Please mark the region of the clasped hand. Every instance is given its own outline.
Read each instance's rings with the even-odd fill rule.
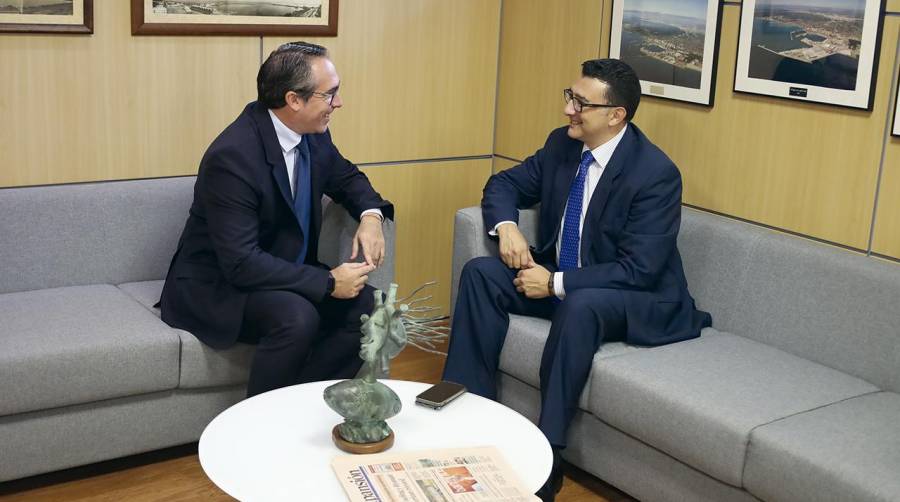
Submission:
[[[365,263],[374,267],[380,266],[384,262],[385,248],[385,242],[382,227],[382,221],[380,217],[374,214],[367,214],[362,216],[356,233],[353,239],[350,259],[355,261],[361,249]]]
[[[535,263],[531,254],[526,240],[515,224],[503,224],[497,230],[500,239],[499,248],[501,260],[507,267],[520,270],[513,282],[517,291],[523,294],[528,298],[535,299],[545,298],[549,296],[548,284],[551,274],[546,268]]]

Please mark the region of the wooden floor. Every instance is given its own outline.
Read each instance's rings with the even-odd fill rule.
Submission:
[[[204,474],[198,460],[196,443],[192,444],[34,477],[0,484],[0,502],[117,501],[229,501],[233,499],[218,489]],[[557,502],[626,502],[634,499],[573,466],[566,465],[563,489],[557,497]],[[443,357],[422,352],[410,346],[392,362],[391,373],[393,378],[431,382],[439,381],[443,366]]]

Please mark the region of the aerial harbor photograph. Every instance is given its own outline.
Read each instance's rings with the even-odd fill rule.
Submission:
[[[697,89],[701,88],[701,79],[703,67],[708,4],[708,0],[626,0],[622,19],[621,58],[632,66],[642,80]]]
[[[176,14],[242,16],[284,17],[322,17],[322,0],[222,0],[218,1],[202,0],[181,0],[177,1],[161,0],[153,0],[153,14]]]
[[[15,14],[50,15],[73,15],[73,0],[0,0],[0,14],[4,13]]]
[[[753,24],[748,77],[846,90],[856,89],[866,0],[757,0],[753,17]]]

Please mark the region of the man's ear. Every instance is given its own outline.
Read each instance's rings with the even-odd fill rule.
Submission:
[[[627,114],[625,108],[618,107],[613,109],[612,114],[610,114],[610,118],[609,123],[610,126],[616,126],[624,122],[626,118]]]
[[[290,107],[293,111],[297,111],[301,109],[305,106],[305,102],[300,95],[293,91],[287,91],[285,95],[285,101],[288,107]]]

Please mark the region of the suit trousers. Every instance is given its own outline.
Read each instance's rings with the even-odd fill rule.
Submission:
[[[360,314],[371,314],[374,304],[374,288],[367,285],[356,298],[340,300],[330,297],[317,304],[296,293],[277,290],[251,292],[247,299],[239,341],[258,345],[252,362],[247,391],[248,397],[271,390],[295,384],[324,380],[353,378],[363,363],[359,357],[361,330]]]
[[[464,384],[470,392],[492,399],[497,400],[496,374],[502,349],[509,325],[509,313],[551,319],[551,328],[543,350],[540,369],[541,414],[538,425],[553,446],[563,449],[566,445],[566,433],[577,409],[580,396],[591,370],[594,355],[604,341],[618,341],[624,339],[626,329],[624,301],[619,291],[612,289],[580,289],[569,292],[560,303],[555,298],[529,299],[514,289],[513,280],[518,272],[507,267],[497,257],[479,257],[468,262],[462,272],[457,300],[451,325],[450,343],[443,379]]]

